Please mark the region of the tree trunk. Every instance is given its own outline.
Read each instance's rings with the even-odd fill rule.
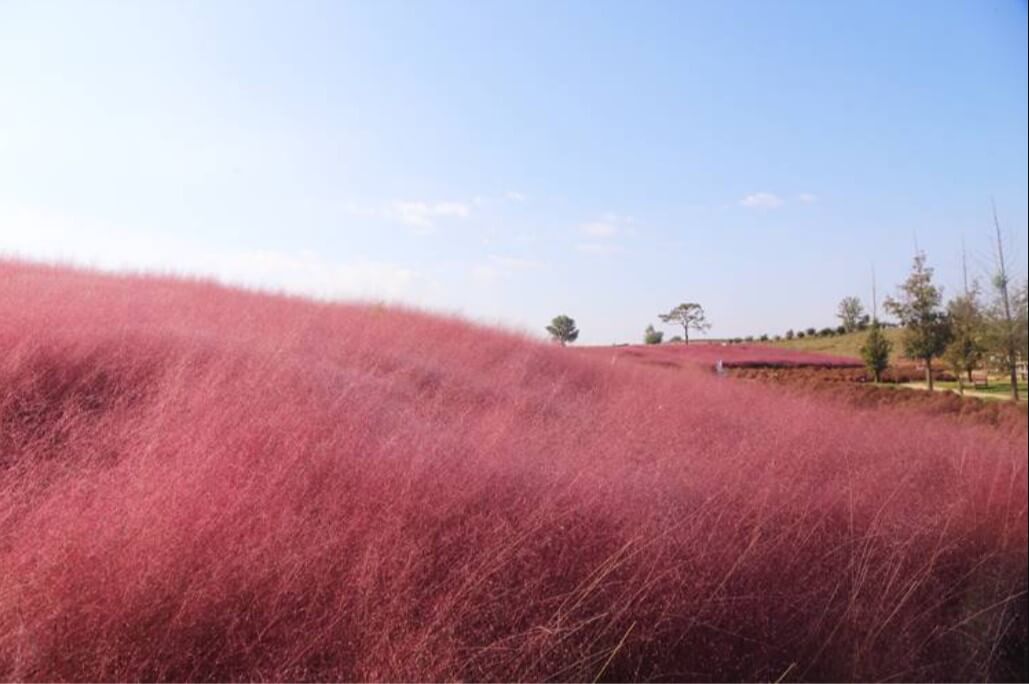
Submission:
[[[1019,398],[1018,385],[1018,370],[1015,361],[1015,356],[1013,353],[1011,356],[1010,370],[1011,388],[1011,396],[1013,401],[1017,403]]]
[[[683,337],[685,346],[689,344],[688,324],[684,324],[684,335]]]
[[[933,391],[934,387],[933,377],[932,374],[931,357],[926,359],[926,375],[928,387],[929,391]]]

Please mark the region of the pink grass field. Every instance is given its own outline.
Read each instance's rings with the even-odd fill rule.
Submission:
[[[1027,444],[986,428],[877,410],[856,411],[726,378],[688,365],[675,373],[549,345],[455,320],[392,307],[334,304],[229,289],[211,283],[152,277],[120,277],[9,261],[0,263],[0,678],[7,680],[1025,680],[1027,676]]]

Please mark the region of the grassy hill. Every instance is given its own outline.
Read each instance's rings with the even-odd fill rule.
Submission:
[[[812,352],[832,354],[860,358],[860,349],[867,337],[867,332],[858,332],[828,337],[806,337],[801,339],[785,340],[765,343],[777,347]],[[902,330],[898,328],[888,328],[883,331],[887,337],[893,344],[891,355],[891,363],[896,363],[904,360],[901,353],[901,341]]]
[[[1027,565],[1027,444],[996,431],[926,416],[847,407],[723,377],[692,365],[677,370],[622,363],[448,318],[400,308],[321,302],[166,278],[126,277],[0,261],[0,681],[490,681],[1025,680]]]

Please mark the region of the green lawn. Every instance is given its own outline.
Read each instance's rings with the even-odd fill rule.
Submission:
[[[980,394],[986,394],[1000,398],[1009,398],[1011,385],[1010,380],[1001,380],[999,379],[995,381],[991,379],[988,387],[973,387],[966,384],[966,391],[973,392]],[[939,388],[954,390],[958,390],[958,382],[938,381],[933,384]],[[1019,381],[1018,385],[1020,401],[1026,401],[1027,397],[1027,383]]]
[[[827,337],[808,337],[766,343],[774,346],[783,348],[853,357],[860,357],[860,350],[868,335],[867,331],[846,334]],[[890,360],[891,364],[902,360],[900,338],[902,331],[898,328],[886,328],[883,333],[893,344]]]

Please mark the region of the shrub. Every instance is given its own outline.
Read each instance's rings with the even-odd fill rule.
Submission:
[[[663,337],[663,332],[655,330],[652,325],[648,325],[644,334],[644,343],[650,345],[657,344],[661,344]]]
[[[873,325],[861,349],[861,355],[866,367],[876,383],[881,381],[883,372],[888,368],[890,352],[892,348],[892,344],[882,332],[878,325]]]

